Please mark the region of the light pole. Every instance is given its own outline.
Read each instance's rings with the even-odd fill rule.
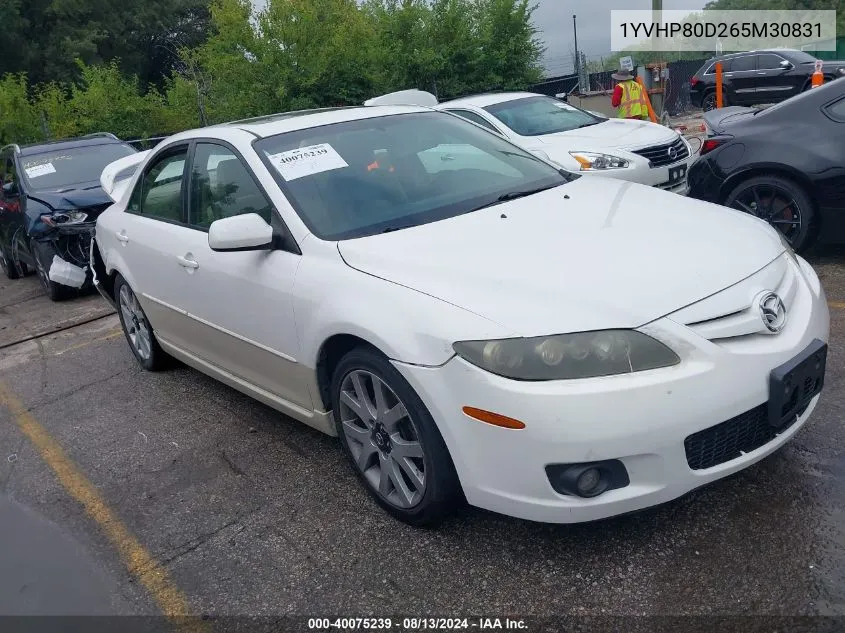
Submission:
[[[575,49],[574,70],[576,75],[580,75],[579,71],[580,61],[577,38],[577,18],[574,13],[572,17],[573,21],[574,39]]]

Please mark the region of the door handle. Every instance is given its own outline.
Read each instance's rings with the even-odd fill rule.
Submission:
[[[758,71],[757,75],[766,75],[769,74],[765,71]]]
[[[190,269],[195,269],[199,268],[199,263],[192,259],[189,259],[190,255],[185,257],[181,256],[177,256],[177,260],[180,266]]]
[[[125,230],[121,230],[120,232],[116,233],[116,239],[120,242],[124,244],[128,243],[129,239],[127,235],[126,234]]]

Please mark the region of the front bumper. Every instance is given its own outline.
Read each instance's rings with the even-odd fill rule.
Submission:
[[[693,470],[686,459],[685,438],[755,409],[767,401],[769,372],[802,352],[814,339],[829,340],[829,314],[824,293],[820,286],[802,281],[788,324],[777,336],[752,335],[739,342],[710,341],[666,317],[640,329],[670,345],[683,359],[676,367],[611,377],[569,381],[519,382],[492,375],[457,357],[437,368],[394,363],[427,405],[447,443],[466,496],[472,505],[520,518],[544,522],[567,523],[594,520],[643,509],[680,497],[689,491],[748,467],[778,449],[803,427],[818,402],[817,395],[797,421],[772,440],[742,456],[706,469]],[[590,462],[620,459],[628,473],[631,483],[591,499],[556,493],[545,472],[546,465]],[[527,425],[521,431],[486,425],[461,413],[464,406],[476,407],[521,420]]]

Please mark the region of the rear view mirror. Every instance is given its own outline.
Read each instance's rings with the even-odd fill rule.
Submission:
[[[792,64],[787,60],[782,60],[779,64],[782,69],[784,69],[788,70],[792,68]]]
[[[212,223],[209,228],[208,238],[209,246],[212,250],[226,252],[271,249],[273,242],[273,229],[259,214],[250,213],[221,219]]]

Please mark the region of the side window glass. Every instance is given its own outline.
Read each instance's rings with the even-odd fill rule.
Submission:
[[[129,205],[128,210],[146,216],[176,222],[184,222],[184,217],[181,193],[187,155],[187,148],[167,155],[156,162],[148,169],[132,194]]]
[[[258,213],[266,222],[271,223],[271,205],[257,185],[249,170],[232,151],[223,146],[207,143],[198,143],[194,154],[191,185],[190,224],[206,229],[216,220],[241,214]]]
[[[760,70],[776,69],[780,68],[780,64],[783,60],[783,58],[774,54],[765,54],[757,56],[757,69]]]
[[[3,197],[13,197],[19,195],[19,185],[16,173],[16,168],[13,156],[7,156],[0,159],[0,180],[2,180],[2,193]]]
[[[838,122],[845,122],[845,98],[842,98],[837,101],[825,107],[824,109],[828,116]]]
[[[730,70],[732,72],[738,72],[756,70],[756,56],[752,55],[748,55],[743,57],[735,58],[732,62]]]
[[[462,110],[450,110],[448,111],[480,125],[500,135],[502,134],[491,124],[482,117],[472,111]]]

